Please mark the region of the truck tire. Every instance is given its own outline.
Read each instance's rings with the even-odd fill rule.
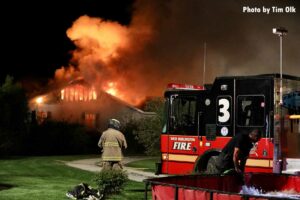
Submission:
[[[216,168],[216,160],[218,156],[211,156],[208,161],[207,164],[207,165],[206,169],[205,174],[216,174],[218,172]]]
[[[194,173],[207,174],[213,174],[217,173],[217,171],[215,167],[216,161],[217,158],[220,153],[220,150],[216,149],[214,149],[206,152],[200,157],[197,160],[195,164],[194,171],[193,171]]]

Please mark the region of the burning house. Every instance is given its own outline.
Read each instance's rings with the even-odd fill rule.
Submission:
[[[35,111],[38,122],[41,122],[46,119],[64,121],[83,124],[92,129],[97,129],[101,131],[106,128],[106,123],[109,118],[117,118],[125,122],[130,119],[134,118],[138,118],[155,115],[152,113],[147,113],[133,106],[139,104],[148,96],[155,94],[146,92],[149,88],[146,84],[142,84],[146,79],[141,77],[141,72],[137,70],[135,62],[127,62],[127,54],[136,49],[135,45],[131,44],[129,35],[131,31],[127,27],[115,22],[106,21],[99,18],[93,18],[86,16],[82,16],[73,23],[72,27],[67,30],[67,35],[74,43],[77,48],[72,53],[72,58],[68,66],[63,66],[55,71],[55,76],[53,80],[54,85],[63,85],[62,87],[44,93],[33,98],[30,102],[31,111]],[[154,91],[153,86],[150,91]]]
[[[47,119],[58,121],[64,121],[82,124],[91,129],[96,129],[102,132],[107,126],[107,122],[109,118],[117,118],[126,123],[131,119],[136,119],[155,115],[155,113],[149,112],[145,112],[131,105],[108,93],[94,87],[81,78],[70,82],[66,85],[58,89],[53,90],[33,98],[30,101],[30,109],[36,113],[37,122],[42,122]]]

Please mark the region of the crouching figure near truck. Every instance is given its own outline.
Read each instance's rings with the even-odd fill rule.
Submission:
[[[254,145],[256,143],[260,140],[261,136],[261,131],[257,129],[253,129],[247,134],[238,134],[229,141],[220,154],[217,159],[216,164],[216,168],[219,174],[226,173],[232,171],[236,173],[240,173],[244,172],[246,161],[249,155],[250,151]]]

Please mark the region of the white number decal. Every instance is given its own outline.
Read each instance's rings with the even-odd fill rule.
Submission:
[[[222,98],[224,99],[219,99],[218,104],[220,106],[220,110],[218,111],[222,114],[218,116],[218,120],[220,123],[224,123],[228,121],[230,118],[230,112],[228,111],[229,109],[230,103],[229,105],[229,101],[230,100],[226,99]]]

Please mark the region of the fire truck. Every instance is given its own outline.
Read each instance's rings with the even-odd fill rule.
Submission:
[[[247,160],[245,171],[248,172],[299,173],[300,167],[300,77],[278,74],[263,74],[265,75],[241,76],[231,76],[217,77],[212,84],[201,86],[182,84],[169,84],[165,94],[165,114],[166,122],[161,135],[161,162],[157,164],[157,174],[186,174],[202,172],[210,173],[214,166],[218,155],[230,139],[235,135],[249,132],[252,128],[259,128],[263,133],[262,137],[259,142],[254,145]]]

